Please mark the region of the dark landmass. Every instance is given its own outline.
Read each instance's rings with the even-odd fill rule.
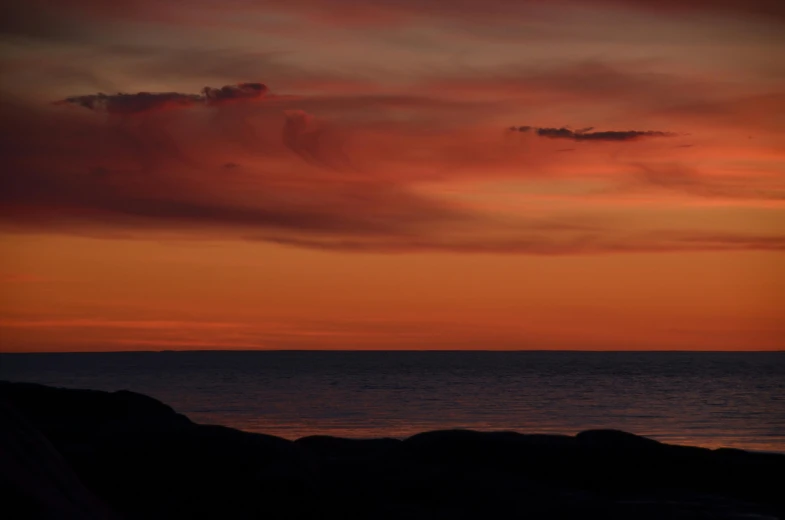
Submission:
[[[273,436],[245,432],[221,426],[197,424],[152,397],[126,391],[108,392],[54,388],[35,384],[0,382],[0,514],[3,518],[78,519],[171,519],[175,518],[264,519],[644,519],[736,519],[759,520],[785,518],[785,455],[670,445],[616,430],[593,430],[570,436],[453,430],[421,433],[404,440],[388,439],[361,440],[314,436],[291,441]]]

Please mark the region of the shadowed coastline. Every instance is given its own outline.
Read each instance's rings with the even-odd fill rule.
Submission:
[[[348,439],[315,435],[294,441],[220,426],[198,424],[151,397],[128,391],[110,392],[56,388],[36,384],[0,382],[0,482],[8,495],[5,504],[21,513],[13,518],[158,518],[382,519],[501,518],[630,519],[690,518],[701,519],[785,519],[785,499],[782,495],[785,455],[670,445],[617,430],[590,430],[571,436],[452,430],[424,432],[405,439]]]

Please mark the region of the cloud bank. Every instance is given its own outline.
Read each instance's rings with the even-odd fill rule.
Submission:
[[[641,160],[663,153],[656,137],[677,137],[676,133],[659,131],[596,131],[592,128],[512,126],[512,131],[555,140],[628,143],[639,162],[624,162],[585,146],[562,155],[563,147],[510,147],[506,139],[474,116],[481,107],[473,104],[430,102],[425,98],[380,96],[340,97],[275,96],[263,83],[253,82],[203,89],[199,95],[176,92],[70,96],[50,106],[0,101],[0,152],[5,168],[0,174],[0,226],[7,231],[77,233],[134,237],[165,233],[184,237],[259,240],[295,247],[362,252],[440,252],[550,255],[713,250],[785,250],[784,237],[773,231],[749,233],[685,226],[673,228],[656,220],[631,224],[593,209],[596,196],[608,197],[609,208],[630,194],[629,185],[644,190],[666,189],[686,197],[731,200],[782,200],[769,186],[747,191],[711,181],[698,174],[677,174]],[[499,183],[553,183],[563,187],[586,182],[586,169],[612,168],[594,180],[596,190],[562,194],[557,209],[547,208],[542,194],[522,192],[513,208],[505,208],[497,194],[478,199],[454,187],[465,185],[486,191]],[[65,110],[64,104],[90,110]],[[130,117],[102,118],[99,113]]]

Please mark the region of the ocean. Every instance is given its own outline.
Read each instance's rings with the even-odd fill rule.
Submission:
[[[295,439],[307,435],[321,434],[360,438],[389,436],[401,438],[426,430],[464,428],[489,431],[508,430],[521,432],[573,434],[586,429],[616,428],[671,443],[785,452],[785,352],[759,353],[675,352],[542,352],[442,351],[413,352],[301,351],[211,351],[199,352],[70,353],[66,354],[0,354],[0,379],[33,382],[65,387],[110,390],[128,389],[158,398],[197,422],[218,424]]]

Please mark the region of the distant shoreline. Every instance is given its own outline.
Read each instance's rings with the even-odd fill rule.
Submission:
[[[254,353],[261,353],[271,352],[284,353],[290,352],[295,353],[455,353],[556,353],[593,354],[597,353],[608,354],[618,353],[623,354],[672,353],[707,354],[785,354],[785,349],[771,350],[686,350],[674,349],[652,350],[620,350],[546,349],[520,349],[516,350],[490,349],[347,349],[194,349],[174,350],[170,349],[156,350],[141,350],[105,350],[43,351],[0,351],[0,355],[7,354],[119,354],[142,353]]]

